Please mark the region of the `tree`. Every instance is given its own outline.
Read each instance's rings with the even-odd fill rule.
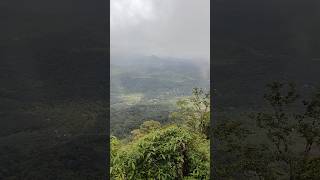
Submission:
[[[111,163],[111,176],[115,179],[123,180],[126,179],[181,179],[185,178],[202,179],[209,179],[209,164],[210,160],[209,153],[209,146],[208,141],[204,139],[196,133],[191,132],[184,128],[175,125],[171,125],[150,132],[142,137],[134,140],[118,148],[113,157]]]
[[[228,120],[219,123],[214,129],[214,138],[221,142],[218,147],[218,151],[223,158],[216,158],[216,162],[219,166],[218,171],[219,175],[223,177],[242,177],[264,179],[317,179],[320,175],[317,171],[317,166],[320,165],[319,160],[319,154],[311,154],[315,144],[319,143],[320,127],[320,93],[316,93],[310,101],[304,101],[305,110],[297,103],[300,96],[297,92],[294,83],[286,83],[274,82],[267,85],[268,91],[265,93],[264,98],[268,106],[264,111],[251,114],[250,116],[253,126],[249,131],[240,121]],[[304,110],[299,113],[296,109]]]
[[[204,134],[208,139],[209,137],[210,125],[210,94],[208,91],[207,93],[202,89],[198,88],[194,88],[191,97],[180,100],[177,103],[178,110],[175,112],[171,114],[171,118],[176,122],[185,124],[190,130]]]
[[[271,143],[271,147],[268,147],[268,149],[273,156],[271,161],[280,164],[284,165],[276,168],[275,171],[280,171],[277,173],[284,173],[281,171],[289,171],[289,179],[295,179],[295,172],[297,167],[297,163],[299,159],[299,155],[294,150],[293,138],[296,122],[294,115],[289,109],[291,104],[295,103],[299,96],[296,91],[295,85],[291,83],[286,87],[284,83],[274,82],[267,86],[269,90],[264,96],[265,100],[271,107],[271,112],[263,112],[257,113],[256,118],[257,125],[265,134],[269,143]],[[283,169],[289,169],[287,170],[281,170]]]
[[[143,123],[140,127],[139,129],[134,129],[136,130],[131,131],[131,133],[134,139],[136,139],[142,137],[142,136],[151,132],[155,130],[160,128],[161,126],[160,122],[152,120],[147,121],[143,122]]]
[[[203,90],[195,88],[193,92],[193,96],[178,102],[178,111],[174,112],[171,117],[174,117],[177,123],[162,126],[159,122],[151,120],[144,122],[139,128],[132,131],[132,137],[127,143],[123,143],[114,137],[111,140],[112,151],[111,164],[111,173],[112,179],[124,180],[125,179],[209,179],[210,170],[210,164],[209,141],[206,135],[208,134],[210,118],[210,103],[209,94],[205,94]]]
[[[305,144],[304,155],[307,159],[309,155],[313,145],[317,143],[319,144],[320,142],[320,91],[317,91],[311,100],[312,101],[303,101],[304,104],[306,108],[304,113],[301,115],[297,115],[298,122],[298,126],[297,130],[305,140]]]

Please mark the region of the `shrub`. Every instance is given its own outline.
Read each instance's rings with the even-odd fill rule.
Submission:
[[[171,125],[151,132],[140,138],[120,147],[119,144],[115,138],[112,139],[112,152],[111,173],[112,179],[116,179],[120,180],[127,179],[182,179],[186,178],[191,179],[209,179],[210,158],[209,155],[209,141],[201,134],[191,132],[186,129],[175,125]]]

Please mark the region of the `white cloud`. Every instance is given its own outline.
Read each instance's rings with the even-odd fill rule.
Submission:
[[[188,57],[188,58],[197,57],[209,59],[210,47],[210,0],[111,0],[111,53],[115,53],[128,54],[133,53],[147,55],[155,54],[161,56]]]
[[[152,0],[147,1],[145,0],[111,0],[111,18],[110,16],[111,29],[122,28],[134,25],[136,25],[141,22],[145,20],[150,20],[154,18],[153,11],[153,5]]]

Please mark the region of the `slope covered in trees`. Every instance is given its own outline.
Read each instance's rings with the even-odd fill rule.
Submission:
[[[162,125],[158,122],[152,120],[144,122],[139,129],[133,130],[131,136],[124,139],[119,139],[116,137],[111,137],[111,172],[112,179],[202,179],[209,179],[210,165],[210,156],[209,149],[210,149],[208,132],[210,125],[210,96],[201,89],[194,89],[192,96],[179,101],[177,104],[177,110],[171,114],[172,121],[168,124]]]
[[[305,97],[299,94],[295,84],[274,82],[268,85],[264,95],[264,108],[259,111],[243,111],[243,116],[234,116],[228,115],[215,117],[217,122],[216,127],[210,127],[210,105],[209,96],[200,89],[195,89],[192,96],[178,101],[176,110],[170,114],[171,123],[164,124],[151,120],[143,122],[139,128],[132,131],[130,136],[124,139],[111,136],[111,175],[113,179],[209,179],[210,167],[214,167],[216,178],[221,179],[293,179],[301,180],[316,179],[320,177],[319,168],[320,148],[320,120],[319,111],[320,107],[319,92],[315,91],[312,95]],[[216,144],[212,158],[214,164],[210,164],[209,141],[210,134]]]
[[[180,98],[191,95],[193,87],[209,88],[209,67],[207,62],[185,59],[179,59],[166,57],[148,56],[137,56],[133,55],[129,57],[116,56],[112,58],[111,64],[110,105],[110,126],[111,134],[121,138],[129,135],[132,130],[139,127],[145,120],[152,119],[158,121],[163,124],[170,122],[170,114],[176,107],[175,103]]]

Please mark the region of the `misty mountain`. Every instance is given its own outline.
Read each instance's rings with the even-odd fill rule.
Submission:
[[[146,97],[155,98],[165,94],[169,95],[174,92],[176,96],[189,95],[193,87],[198,87],[209,88],[209,65],[207,61],[169,58],[163,58],[155,56],[140,56],[142,57],[120,58],[111,58],[111,94],[126,93],[143,93]]]

